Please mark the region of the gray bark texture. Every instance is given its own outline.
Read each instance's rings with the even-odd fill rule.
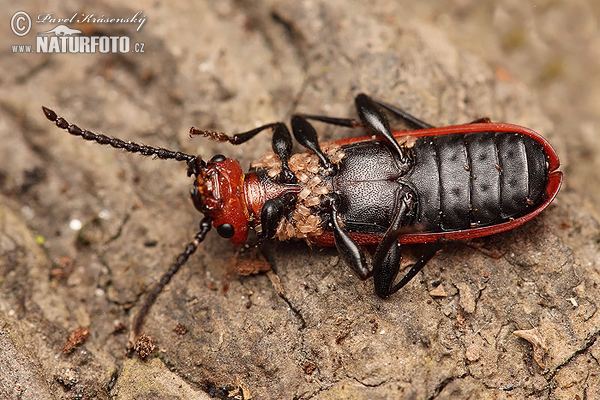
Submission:
[[[172,399],[176,398],[293,399],[600,399],[600,314],[596,313],[600,301],[599,138],[600,67],[597,1],[557,1],[538,6],[517,0],[426,2],[392,1],[300,1],[138,2],[135,9],[112,0],[86,2],[86,11],[119,17],[142,11],[149,19],[139,33],[130,25],[96,25],[97,33],[125,33],[146,45],[144,54],[53,55],[8,53],[11,43],[21,43],[5,26],[2,38],[0,125],[0,397],[10,399]],[[333,252],[298,243],[282,243],[277,246],[277,275],[237,276],[236,267],[261,262],[251,255],[241,255],[213,231],[152,308],[144,330],[158,348],[146,361],[126,357],[127,327],[143,296],[194,234],[200,218],[190,201],[184,163],[149,159],[84,142],[52,126],[39,109],[45,104],[81,127],[130,140],[199,154],[206,159],[219,152],[241,160],[244,167],[271,148],[267,134],[239,148],[187,136],[191,126],[234,132],[286,118],[296,111],[342,116],[353,116],[353,96],[362,91],[391,102],[436,125],[461,123],[485,116],[542,131],[559,152],[567,181],[558,198],[539,218],[518,230],[482,240],[447,245],[408,286],[385,302],[374,295],[371,281],[360,282]],[[82,7],[75,2],[33,2],[28,5],[32,16],[46,11],[68,16]],[[322,141],[357,133],[318,125]],[[17,9],[7,2],[0,8],[5,24]],[[72,230],[72,220],[82,221],[82,230]]]

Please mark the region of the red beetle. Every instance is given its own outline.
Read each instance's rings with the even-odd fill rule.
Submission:
[[[559,169],[560,162],[556,152],[547,140],[538,133],[530,129],[512,124],[486,122],[424,129],[412,131],[393,131],[394,138],[404,138],[408,136],[414,138],[437,137],[448,135],[456,135],[479,134],[483,132],[490,134],[501,133],[507,133],[525,136],[538,143],[547,162],[547,178],[544,189],[544,195],[537,204],[527,204],[526,212],[522,215],[508,218],[503,222],[482,226],[471,227],[464,229],[436,232],[415,232],[405,234],[399,237],[400,243],[405,244],[431,243],[440,240],[448,241],[473,239],[508,231],[516,228],[535,218],[540,213],[554,200],[561,186],[563,174]],[[379,243],[380,237],[367,234],[351,234],[357,243],[365,245],[375,245]],[[368,136],[344,139],[336,141],[336,145],[347,146],[356,143],[372,141],[372,137]],[[319,245],[330,246],[334,244],[333,237],[330,233],[325,233],[315,240]]]
[[[189,133],[239,146],[263,131],[272,131],[272,152],[254,163],[245,175],[238,161],[217,155],[206,163],[198,156],[133,143],[83,130],[59,117],[51,109],[43,108],[46,117],[73,135],[135,153],[187,162],[189,176],[195,177],[191,195],[195,207],[205,216],[194,239],[149,294],[134,321],[132,335],[137,337],[145,315],[162,289],[195,250],[213,224],[220,235],[239,245],[251,242],[264,246],[269,240],[304,239],[314,245],[335,246],[346,263],[363,279],[373,276],[376,295],[387,297],[408,283],[435,253],[443,241],[472,239],[511,230],[534,218],[548,206],[558,193],[562,180],[557,153],[542,136],[528,128],[481,119],[468,124],[436,128],[398,108],[360,93],[355,99],[358,119],[299,114],[291,118],[292,135],[309,151],[292,155],[292,137],[284,122],[275,122],[231,136],[221,132],[192,128]],[[320,145],[315,130],[309,120],[347,127],[364,129],[370,135],[344,139]],[[403,245],[424,244],[424,251],[397,283]],[[385,112],[403,120],[413,131],[391,131]],[[366,261],[361,245],[377,245],[371,264]]]

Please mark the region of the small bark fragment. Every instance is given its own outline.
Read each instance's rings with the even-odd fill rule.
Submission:
[[[448,294],[447,293],[443,285],[442,286],[441,284],[430,291],[429,290],[429,295],[433,297],[447,297]]]
[[[71,353],[74,349],[82,344],[86,341],[89,336],[90,332],[88,328],[84,327],[79,327],[70,333],[70,334],[63,348],[63,353],[67,354]]]
[[[467,283],[459,283],[455,285],[459,291],[459,303],[461,307],[466,313],[471,314],[475,312],[476,306],[476,299],[472,289]]]
[[[546,354],[548,350],[545,340],[539,331],[537,327],[527,330],[517,330],[513,332],[514,335],[523,339],[527,341],[532,345],[533,349],[533,358],[536,363],[540,368],[545,369],[546,365],[544,359]]]
[[[152,338],[146,334],[142,333],[136,340],[134,349],[137,354],[142,361],[148,358],[156,348]]]
[[[75,369],[71,368],[63,368],[60,373],[55,376],[55,380],[64,387],[67,391],[73,388],[79,381],[79,374]]]
[[[178,335],[182,336],[188,333],[188,328],[182,324],[180,323],[178,323],[172,331]]]

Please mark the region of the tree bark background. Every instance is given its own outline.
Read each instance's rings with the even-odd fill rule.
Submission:
[[[77,2],[29,2],[26,12],[71,15],[76,10],[123,17],[141,10],[150,18],[139,33],[132,26],[96,25],[97,33],[126,33],[145,44],[145,54],[109,55],[17,55],[5,51],[20,40],[5,27],[2,35],[0,122],[0,396],[7,398],[205,398],[210,395],[222,398],[379,399],[519,398],[547,399],[600,398],[599,298],[600,227],[598,221],[600,145],[597,105],[600,101],[599,10],[594,0],[558,1],[538,5],[515,1],[452,1],[434,5],[400,1],[305,1],[141,2],[133,9],[113,0],[89,2],[84,10]],[[127,325],[141,298],[194,233],[200,217],[190,204],[184,166],[170,161],[155,161],[90,144],[59,131],[44,119],[39,106],[48,105],[71,122],[97,132],[210,157],[219,152],[248,163],[271,147],[266,136],[238,148],[186,136],[191,125],[233,132],[286,118],[295,110],[339,116],[352,115],[352,97],[361,90],[387,100],[436,125],[466,122],[482,116],[528,126],[544,133],[560,154],[567,181],[555,203],[539,218],[521,229],[480,241],[448,245],[407,288],[385,302],[374,296],[371,281],[359,282],[331,250],[311,249],[301,243],[279,244],[277,262],[285,299],[280,298],[267,276],[236,277],[234,249],[214,232],[160,297],[147,320],[145,332],[154,338],[159,350],[146,362],[124,357],[127,336],[117,326]],[[90,327],[89,339],[69,355],[61,353],[69,333],[79,326]],[[323,141],[354,133],[318,126]],[[16,6],[3,4],[1,21],[10,21]],[[73,218],[83,222],[80,232],[69,228]],[[173,331],[179,324],[188,332],[182,335]]]

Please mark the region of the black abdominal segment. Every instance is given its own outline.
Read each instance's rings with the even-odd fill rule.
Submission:
[[[528,213],[542,202],[548,176],[546,157],[542,147],[535,141],[527,136],[514,133],[483,133],[443,135],[419,138],[412,148],[413,164],[408,173],[402,174],[396,157],[383,142],[363,142],[349,145],[344,148],[346,156],[334,181],[334,187],[341,197],[340,213],[344,218],[350,231],[369,233],[385,231],[394,212],[394,201],[396,192],[406,186],[417,194],[417,214],[412,223],[418,225],[418,230],[430,232],[452,231],[501,223]]]

